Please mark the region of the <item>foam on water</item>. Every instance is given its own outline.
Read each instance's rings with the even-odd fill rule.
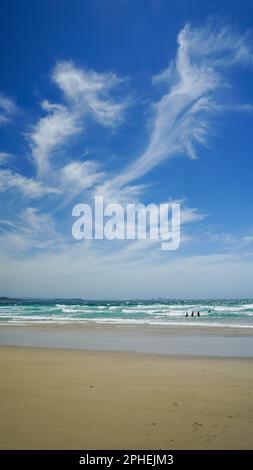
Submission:
[[[68,324],[85,323],[124,325],[176,326],[197,325],[205,327],[253,328],[253,299],[243,300],[211,300],[181,301],[177,300],[133,301],[86,301],[77,299],[69,300],[56,299],[54,300],[0,300],[0,324],[4,325],[31,324]],[[200,312],[200,317],[196,316],[185,318],[185,313],[191,314],[192,310]]]

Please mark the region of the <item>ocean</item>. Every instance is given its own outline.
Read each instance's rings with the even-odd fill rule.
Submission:
[[[170,300],[145,300],[117,301],[92,301],[76,299],[56,299],[50,300],[28,299],[0,299],[0,325],[73,324],[127,325],[172,326],[196,325],[206,327],[244,328],[248,329],[253,328],[253,299],[237,300],[228,299],[224,300]],[[186,311],[190,315],[193,310],[195,313],[194,317],[185,317]],[[200,311],[200,318],[195,314]]]

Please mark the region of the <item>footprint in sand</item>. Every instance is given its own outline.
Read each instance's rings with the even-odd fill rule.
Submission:
[[[204,426],[203,425],[202,423],[194,422],[193,425],[195,431],[198,431],[200,427]]]
[[[211,438],[208,433],[207,435],[206,433],[206,436],[205,441],[208,442],[213,443],[216,437],[216,435],[213,435]]]

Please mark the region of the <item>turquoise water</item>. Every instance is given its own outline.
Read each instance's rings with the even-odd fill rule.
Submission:
[[[0,300],[0,325],[53,324],[89,324],[128,325],[175,326],[193,325],[238,328],[253,328],[253,299],[241,300],[199,300],[191,301],[170,300],[128,301],[88,301],[77,299],[66,300],[60,299],[52,300]],[[200,316],[185,318],[185,312],[190,313],[200,311]]]

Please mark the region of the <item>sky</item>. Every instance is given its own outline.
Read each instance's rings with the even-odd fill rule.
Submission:
[[[253,298],[253,187],[252,183],[253,103],[253,1],[153,0],[42,0],[34,1],[2,0],[0,7],[0,208],[0,295],[28,297],[65,297],[94,299],[165,298]],[[181,206],[181,244],[177,251],[161,251],[159,242],[131,240],[76,240],[72,238],[73,206],[79,203],[92,204],[95,195],[102,195],[107,202],[155,204],[178,202]]]

